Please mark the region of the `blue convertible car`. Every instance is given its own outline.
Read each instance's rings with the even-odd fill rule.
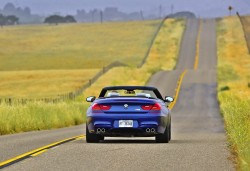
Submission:
[[[107,87],[103,88],[98,98],[93,96],[86,98],[87,102],[93,102],[87,111],[86,136],[86,140],[88,143],[99,142],[100,140],[104,140],[104,137],[114,137],[118,136],[129,137],[137,136],[142,137],[155,137],[156,143],[168,143],[171,138],[171,118],[170,111],[167,107],[165,103],[169,103],[173,102],[173,98],[168,96],[163,99],[160,93],[157,89],[153,87],[139,86],[116,86],[112,87]]]

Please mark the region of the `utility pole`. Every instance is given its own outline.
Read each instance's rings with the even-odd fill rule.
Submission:
[[[174,5],[172,3],[170,9],[171,7],[171,14],[175,13],[174,12]]]
[[[93,24],[94,20],[94,11],[95,10],[91,11],[92,21]]]
[[[143,21],[144,19],[144,17],[142,9],[140,12],[141,18]]]
[[[100,18],[102,24],[103,22],[103,11],[101,9],[100,14]]]
[[[163,17],[162,16],[162,5],[160,5],[159,8],[159,18]]]

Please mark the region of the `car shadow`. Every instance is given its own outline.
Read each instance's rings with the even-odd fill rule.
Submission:
[[[146,144],[155,143],[155,140],[102,140],[104,141],[100,141],[100,143],[107,144]]]

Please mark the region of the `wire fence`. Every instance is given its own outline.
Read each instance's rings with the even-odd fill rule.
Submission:
[[[136,67],[140,68],[144,65],[146,61],[149,56],[150,53],[155,41],[158,34],[166,19],[167,21],[168,17],[165,17],[165,19],[164,17],[157,28],[156,32],[154,33],[153,38],[152,38],[148,49],[143,59],[139,65]]]
[[[35,99],[21,98],[14,98],[10,97],[4,98],[0,98],[0,104],[3,103],[11,105],[14,104],[27,104],[28,102],[32,102],[37,101],[37,102],[56,103],[68,100],[75,100],[76,97],[80,95],[88,88],[94,83],[103,75],[111,69],[115,67],[127,66],[127,65],[119,61],[116,61],[102,68],[102,70],[101,70],[85,84],[76,90],[68,93],[60,94],[55,97],[51,98],[52,97],[47,97]],[[150,45],[142,61],[137,67],[140,68],[144,65],[149,55],[155,40],[161,28],[165,21],[168,17],[164,17],[166,18],[163,18],[156,30],[151,40]]]
[[[11,105],[14,104],[25,104],[29,102],[35,102],[33,101],[51,103],[56,103],[68,100],[73,100],[78,96],[82,94],[84,90],[85,90],[88,88],[94,83],[103,75],[110,70],[115,67],[118,67],[127,66],[127,65],[118,61],[116,61],[112,63],[103,68],[93,77],[85,84],[76,90],[68,93],[63,94],[59,94],[57,97],[49,98],[50,97],[46,98],[33,99],[23,98],[14,98],[10,97],[4,98],[0,98],[0,104],[2,103]]]
[[[237,14],[239,18],[242,25],[243,31],[244,31],[245,39],[247,44],[249,55],[250,53],[250,16],[241,16],[237,11]]]

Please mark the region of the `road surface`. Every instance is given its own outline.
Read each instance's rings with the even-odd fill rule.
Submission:
[[[177,82],[181,73],[186,70],[178,100],[172,112],[172,140],[167,144],[155,144],[153,138],[109,138],[98,144],[87,144],[84,139],[73,141],[49,150],[35,157],[32,157],[4,168],[4,170],[65,170],[200,170],[234,170],[233,163],[227,158],[231,156],[227,148],[225,133],[222,119],[220,115],[216,91],[217,84],[216,79],[216,39],[215,20],[202,20],[201,28],[198,19],[191,19],[187,21],[187,27],[183,39],[180,51],[179,60],[175,71],[162,71],[154,75],[150,80],[148,85],[158,87],[163,95],[174,95]],[[51,143],[73,136],[79,135],[85,133],[85,124],[80,126],[49,131],[35,132],[4,136],[0,137],[0,162],[15,156]],[[198,37],[199,41],[199,56],[196,56],[196,41]],[[198,61],[198,66],[196,70],[194,68],[195,61]]]

